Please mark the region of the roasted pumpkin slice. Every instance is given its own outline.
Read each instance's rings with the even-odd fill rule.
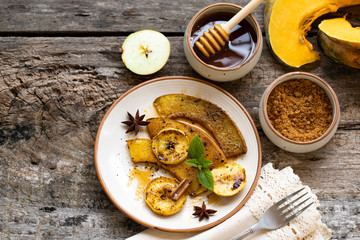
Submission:
[[[325,53],[335,61],[351,67],[360,69],[360,27],[353,27],[345,18],[340,18],[330,19],[322,21],[319,25],[319,31],[318,38],[319,42],[323,49]]]
[[[131,159],[134,163],[145,162],[149,162],[156,163],[159,161],[158,160],[153,153],[152,148],[152,143],[150,139],[131,139],[126,141],[130,152]]]
[[[181,183],[177,179],[173,178],[165,177],[154,178],[150,183],[148,183],[145,189],[145,201],[152,211],[160,215],[167,216],[172,215],[180,211],[184,206],[186,202],[187,198],[186,194],[181,195],[177,200],[173,200],[170,196],[170,193]]]
[[[228,163],[222,166],[215,168],[211,171],[214,179],[214,193],[221,196],[232,196],[241,191],[245,185],[246,181],[246,176],[245,169],[240,165],[234,162]]]
[[[306,35],[311,28],[312,23],[319,17],[330,12],[335,12],[341,7],[350,6],[360,4],[360,0],[277,0],[267,0],[265,4],[264,13],[264,27],[267,41],[272,51],[277,58],[286,65],[293,67],[298,67],[319,60],[319,54],[313,50],[312,44],[306,39]]]
[[[178,129],[174,128],[167,128],[160,131],[152,140],[152,149],[154,154],[158,159],[161,162],[165,164],[177,164],[183,161],[187,157],[188,153],[189,144],[189,140],[185,133]]]
[[[174,118],[187,118],[198,123],[210,132],[224,153],[227,157],[245,153],[247,149],[244,139],[240,131],[235,124],[225,112],[223,109],[212,103],[203,99],[181,94],[171,94],[158,97],[154,102],[154,105],[161,117]]]

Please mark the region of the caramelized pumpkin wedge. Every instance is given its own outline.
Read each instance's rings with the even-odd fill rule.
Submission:
[[[172,215],[180,211],[184,206],[186,202],[187,198],[186,194],[181,195],[178,200],[174,200],[170,197],[170,193],[181,183],[177,179],[173,178],[165,177],[154,178],[146,187],[145,190],[145,200],[146,204],[150,207],[152,211],[160,215],[167,216]]]
[[[181,94],[171,94],[158,97],[154,102],[154,105],[161,117],[174,118],[187,118],[198,123],[211,133],[220,147],[227,157],[236,155],[246,153],[247,149],[244,139],[240,131],[235,124],[225,112],[223,109],[212,103],[203,99]]]
[[[228,163],[216,168],[211,171],[213,175],[214,181],[214,193],[221,196],[232,196],[241,191],[245,185],[246,181],[246,176],[245,169],[240,165],[234,162]]]

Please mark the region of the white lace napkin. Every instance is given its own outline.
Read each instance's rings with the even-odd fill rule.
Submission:
[[[291,167],[287,167],[281,170],[274,169],[272,164],[267,164],[262,168],[258,184],[249,200],[241,210],[224,222],[208,230],[197,233],[173,233],[165,232],[153,229],[148,229],[132,237],[127,240],[157,240],[166,239],[170,240],[179,239],[189,239],[194,240],[200,239],[215,240],[222,239],[226,240],[238,234],[252,225],[257,222],[260,217],[265,210],[279,200],[296,191],[304,186],[301,182],[298,176],[294,174]],[[313,194],[308,186],[305,187],[310,194],[314,204],[298,217],[283,227],[272,231],[260,231],[247,239],[268,240],[280,240],[278,239],[295,240],[301,239],[308,240],[314,240],[331,239],[331,232],[321,221],[321,213],[316,209],[320,204],[315,194]]]

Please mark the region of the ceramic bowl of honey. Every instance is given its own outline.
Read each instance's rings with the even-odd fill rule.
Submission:
[[[206,7],[195,14],[189,23],[185,32],[183,44],[184,44],[184,51],[188,62],[195,71],[204,77],[213,81],[224,82],[236,80],[244,76],[254,68],[260,58],[263,46],[263,40],[260,27],[253,15],[249,15],[231,30],[229,40],[221,50],[215,54],[209,57],[205,57],[194,44],[203,33],[216,24],[220,25],[225,23],[241,10],[240,6],[228,3],[218,3]]]
[[[281,76],[271,83],[265,91],[260,102],[259,113],[260,124],[266,136],[277,146],[287,151],[297,153],[305,153],[317,150],[329,142],[336,132],[340,119],[340,108],[338,99],[334,91],[326,81],[319,77],[313,74],[305,72],[291,72]]]

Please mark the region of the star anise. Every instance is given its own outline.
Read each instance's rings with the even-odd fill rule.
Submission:
[[[212,214],[213,214],[217,212],[217,210],[210,209],[206,209],[206,206],[204,200],[202,206],[203,207],[195,206],[194,207],[195,212],[191,215],[198,215],[199,217],[199,221],[201,221],[205,216],[208,220],[209,218],[211,213]]]
[[[124,121],[121,123],[128,125],[126,126],[130,126],[129,127],[126,132],[127,133],[132,132],[130,131],[135,131],[135,134],[136,136],[139,131],[139,126],[145,126],[149,124],[149,122],[143,121],[145,114],[140,116],[139,114],[139,110],[138,109],[134,118],[129,112],[127,112],[129,119],[128,121]]]

